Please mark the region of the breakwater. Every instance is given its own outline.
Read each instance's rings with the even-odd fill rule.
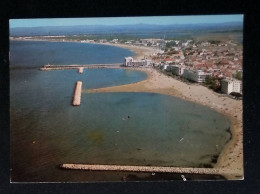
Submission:
[[[154,172],[161,173],[173,173],[194,174],[203,174],[218,175],[222,175],[229,174],[236,175],[235,171],[228,170],[224,168],[190,168],[174,167],[170,167],[150,166],[134,166],[114,165],[98,165],[78,164],[61,164],[60,167],[64,169],[80,170],[99,171],[120,171],[141,172],[149,172],[156,173]]]
[[[40,68],[40,70],[44,71],[59,70],[74,69],[78,69],[80,70],[79,73],[81,70],[80,71],[81,68],[83,73],[83,69],[87,69],[104,68],[117,68],[123,65],[122,63],[115,63],[113,64],[94,64],[80,65],[76,64],[68,65],[45,65]]]
[[[75,88],[74,96],[73,101],[73,106],[79,106],[81,103],[81,97],[82,83],[81,81],[77,81]]]

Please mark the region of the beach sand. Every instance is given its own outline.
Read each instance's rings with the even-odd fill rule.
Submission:
[[[95,44],[99,44],[111,46],[114,46],[131,50],[137,55],[133,57],[135,60],[138,60],[146,58],[150,58],[154,55],[158,53],[160,50],[158,48],[154,47],[137,46],[133,45],[122,44],[116,43],[118,44],[106,43],[92,43]]]
[[[242,101],[233,99],[224,95],[216,93],[209,89],[205,87],[198,84],[188,84],[168,76],[153,68],[123,68],[126,69],[132,69],[146,72],[148,74],[148,78],[140,82],[124,85],[102,88],[81,91],[85,93],[102,92],[148,92],[164,94],[177,97],[207,106],[229,117],[231,124],[232,139],[225,147],[220,155],[218,160],[214,168],[218,168],[225,169],[226,174],[222,174],[228,179],[243,179],[243,141],[242,118]],[[236,174],[236,177],[232,176],[232,174]],[[228,172],[236,172],[231,174]]]

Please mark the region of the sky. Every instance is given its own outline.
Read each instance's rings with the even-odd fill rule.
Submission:
[[[141,17],[111,17],[89,18],[57,18],[35,19],[13,19],[9,20],[11,28],[20,27],[29,27],[52,26],[65,26],[86,25],[120,25],[141,24],[139,23],[148,24],[158,24],[162,25],[181,24],[190,24],[209,23],[213,23],[236,22],[243,22],[243,14],[237,14],[235,15],[214,15],[192,16],[163,16]]]

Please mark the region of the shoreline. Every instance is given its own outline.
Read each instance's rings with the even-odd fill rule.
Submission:
[[[132,57],[137,60],[143,59],[144,56],[149,57],[155,53],[159,52],[159,50],[155,48],[149,47],[139,46],[133,45],[129,45],[117,43],[118,44],[109,43],[105,43],[89,42],[71,41],[67,40],[65,41],[59,40],[55,40],[37,39],[11,39],[9,40],[18,41],[38,41],[55,42],[67,42],[74,43],[87,44],[91,44],[104,45],[117,47],[130,50],[136,54],[136,55]]]
[[[145,58],[143,57],[145,56],[149,58],[150,57],[155,53],[158,53],[159,51],[158,49],[150,47],[137,46],[133,45],[119,44],[103,43],[96,43],[94,44],[99,44],[111,46],[114,46],[126,49],[133,51],[133,52],[137,55],[132,57],[138,60]]]
[[[230,98],[225,95],[218,94],[207,88],[198,84],[187,84],[166,75],[153,68],[133,68],[119,67],[123,69],[128,69],[142,71],[147,73],[148,75],[147,79],[139,82],[124,85],[101,88],[95,89],[83,90],[82,93],[110,92],[146,92],[163,94],[179,98],[208,107],[218,112],[227,116],[230,122],[230,129],[232,136],[231,140],[226,144],[224,149],[221,152],[216,163],[213,168],[216,169],[224,169],[228,172],[229,171],[235,171],[238,176],[243,180],[243,140],[242,117],[242,100],[235,100]],[[239,178],[225,173],[224,177],[231,180]]]
[[[148,76],[147,79],[139,82],[123,85],[87,90],[83,90],[82,93],[103,92],[147,92],[158,93],[176,97],[206,106],[228,117],[230,121],[230,130],[232,134],[231,140],[226,144],[224,149],[221,152],[213,169],[220,169],[228,171],[235,171],[235,174],[242,180],[244,176],[243,171],[243,136],[242,105],[242,101],[235,100],[230,98],[225,95],[218,94],[207,88],[198,84],[188,84],[163,74],[155,69],[151,68],[136,68],[117,67],[123,69],[129,69],[147,72]],[[155,51],[155,49],[150,47],[133,46],[120,44],[102,43],[86,43],[89,44],[100,44],[110,46],[115,46],[133,51],[137,55],[133,57],[139,59],[145,54],[148,55],[152,55]],[[30,40],[17,40],[20,41],[37,41],[60,42],[72,42],[85,44],[83,43],[85,42],[73,41],[46,40],[42,39],[32,39]],[[227,179],[234,180],[238,180],[238,177],[227,174],[223,174]],[[106,68],[112,68],[111,66]]]

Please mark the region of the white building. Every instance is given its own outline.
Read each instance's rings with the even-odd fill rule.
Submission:
[[[135,60],[131,57],[126,57],[125,60],[125,66],[150,66],[152,65],[151,60],[146,59],[142,60]]]
[[[203,72],[205,71],[199,70],[192,70],[184,69],[183,74],[182,76],[187,79],[195,82],[200,83],[205,82],[206,77],[210,76],[210,74],[208,73]]]
[[[164,64],[163,66],[163,70],[166,71],[170,71],[172,66],[167,64]]]
[[[110,42],[115,43],[119,42],[118,41],[118,39],[114,39]]]
[[[239,80],[232,78],[227,78],[222,80],[221,81],[221,91],[226,94],[230,94],[232,92],[236,92],[242,94],[242,82]]]
[[[182,46],[186,47],[190,44],[187,42],[186,43],[182,43]]]
[[[172,69],[173,74],[178,75],[182,75],[184,73],[184,69],[185,69],[183,66],[179,65],[173,65],[171,69]]]

